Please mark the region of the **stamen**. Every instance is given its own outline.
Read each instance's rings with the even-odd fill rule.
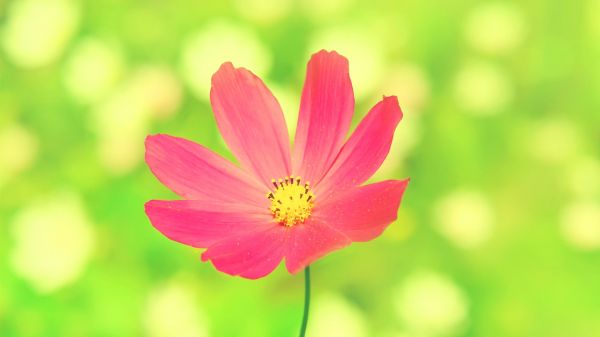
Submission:
[[[310,183],[301,184],[301,177],[287,176],[282,179],[272,179],[272,183],[275,188],[273,191],[267,193],[266,196],[271,202],[270,210],[275,220],[279,223],[288,227],[302,223],[310,216],[314,205],[314,195],[311,190]]]

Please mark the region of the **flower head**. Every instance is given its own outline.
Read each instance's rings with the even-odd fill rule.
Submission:
[[[300,111],[293,152],[289,148],[288,132],[280,105],[261,80],[248,70],[224,63],[212,77],[211,102],[218,127],[226,143],[240,163],[238,167],[203,146],[184,139],[161,134],[146,137],[146,162],[159,180],[184,199],[171,201],[153,200],[145,204],[146,213],[154,227],[170,239],[193,247],[207,248],[202,254],[202,261],[211,261],[219,271],[248,278],[260,278],[272,272],[284,258],[289,272],[294,273],[328,253],[358,241],[368,241],[377,237],[396,219],[399,205],[408,180],[389,180],[372,184],[362,185],[379,167],[389,151],[394,131],[402,116],[396,96],[385,97],[372,108],[350,137],[346,140],[354,109],[354,99],[347,59],[335,52],[319,51],[309,61],[300,107]]]

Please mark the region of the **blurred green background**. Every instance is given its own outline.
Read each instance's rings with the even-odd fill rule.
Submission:
[[[231,158],[217,130],[208,101],[210,76],[224,60],[249,68],[264,79],[281,102],[293,131],[308,55],[320,49],[334,49],[349,58],[357,102],[356,123],[382,95],[398,95],[405,117],[398,129],[389,158],[374,179],[412,177],[396,223],[374,242],[354,245],[318,261],[313,267],[314,294],[308,337],[443,337],[466,336],[591,337],[600,335],[600,1],[530,1],[256,0],[205,1],[161,0],[134,1],[0,0],[0,336],[194,336],[296,336],[300,322],[303,296],[302,274],[290,276],[283,268],[256,282],[227,276],[200,262],[197,251],[167,240],[151,227],[142,209],[145,200],[177,198],[151,175],[143,161],[143,141],[146,133],[167,133],[195,140]]]

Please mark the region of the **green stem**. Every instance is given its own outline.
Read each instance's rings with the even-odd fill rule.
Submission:
[[[308,320],[310,300],[310,266],[305,267],[305,293],[304,310],[302,323],[300,333],[300,337],[304,337],[305,336]]]

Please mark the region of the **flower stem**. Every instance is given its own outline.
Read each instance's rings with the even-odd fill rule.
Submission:
[[[310,266],[305,267],[305,293],[304,310],[302,323],[300,333],[300,337],[304,337],[305,336],[308,320],[310,300]]]

